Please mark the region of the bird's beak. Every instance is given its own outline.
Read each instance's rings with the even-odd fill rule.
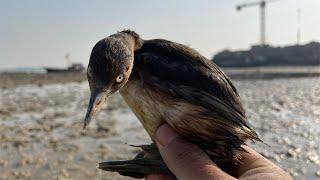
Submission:
[[[89,124],[91,120],[97,113],[101,109],[102,105],[106,103],[107,99],[107,94],[104,92],[99,92],[93,91],[91,94],[87,111],[84,121],[84,125],[83,128],[85,129],[88,124]]]

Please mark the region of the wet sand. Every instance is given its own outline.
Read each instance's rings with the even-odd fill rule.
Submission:
[[[0,90],[0,179],[130,179],[117,174],[101,171],[96,168],[98,162],[110,160],[131,158],[138,150],[125,144],[142,144],[150,142],[147,135],[136,118],[118,94],[112,97],[108,105],[90,125],[87,130],[82,130],[82,121],[84,117],[89,96],[89,90],[87,82],[76,82],[84,80],[84,76],[76,78],[74,83],[71,75],[69,82],[62,76],[51,75],[56,80],[44,81],[40,86],[37,79],[22,84],[20,80],[10,80],[12,85],[7,85]],[[250,121],[261,137],[269,146],[259,143],[251,145],[264,155],[287,170],[296,179],[315,179],[320,178],[320,78],[282,78],[284,79],[262,80],[264,79],[248,80],[238,79],[233,82],[239,91]]]

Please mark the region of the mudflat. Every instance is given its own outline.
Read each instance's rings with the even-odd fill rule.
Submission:
[[[89,89],[85,74],[64,74],[0,74],[0,179],[128,179],[117,174],[102,171],[97,169],[97,163],[103,161],[125,159],[131,158],[137,153],[137,149],[127,144],[144,144],[150,142],[147,134],[119,94],[112,96],[103,110],[86,130],[81,129],[89,98]],[[296,179],[316,179],[320,177],[320,77],[304,77],[302,78],[258,79],[234,79],[234,83],[239,92],[250,122],[261,138],[268,146],[261,143],[249,144],[254,148],[269,159],[283,167]]]

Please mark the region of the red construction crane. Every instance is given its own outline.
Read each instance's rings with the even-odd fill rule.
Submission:
[[[266,19],[266,15],[265,10],[267,3],[278,1],[280,0],[270,0],[268,1],[264,0],[260,0],[262,1],[247,3],[241,4],[236,6],[236,9],[239,11],[243,9],[244,8],[254,6],[259,6],[260,8],[260,42],[261,46],[267,45],[266,44],[266,36],[265,32],[266,28],[266,22],[265,24]]]

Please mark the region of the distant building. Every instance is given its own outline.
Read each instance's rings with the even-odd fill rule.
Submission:
[[[217,54],[212,58],[213,62],[220,66],[225,67],[248,67],[271,66],[293,66],[316,65],[320,65],[320,43],[316,42],[312,42],[305,45],[296,45],[283,47],[261,46],[253,46],[250,50],[246,51],[232,51],[226,50],[221,52]]]

